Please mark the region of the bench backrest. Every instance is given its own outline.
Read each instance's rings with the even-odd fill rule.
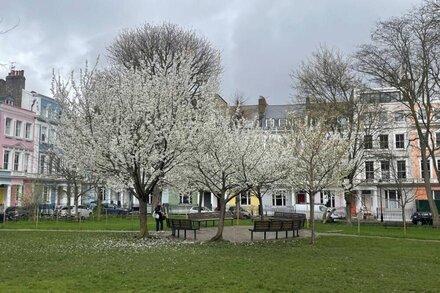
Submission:
[[[271,221],[270,222],[270,226],[269,230],[277,231],[282,230],[283,222],[285,221],[279,220],[273,220]]]
[[[170,227],[170,228],[177,229],[192,229],[192,221],[189,219],[169,219]]]
[[[282,221],[282,230],[285,230],[289,231],[293,229],[294,225],[294,221]]]
[[[271,221],[265,220],[255,220],[254,222],[254,226],[253,230],[256,231],[268,231],[270,226]]]
[[[215,212],[197,213],[189,213],[188,215],[188,219],[196,220],[201,219],[219,219],[220,217],[220,212],[218,211],[213,211]],[[225,219],[229,218],[233,218],[233,216],[231,212],[227,211],[226,213],[225,211]]]

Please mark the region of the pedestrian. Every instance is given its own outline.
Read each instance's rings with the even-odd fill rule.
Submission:
[[[158,204],[155,209],[154,212],[154,217],[156,221],[156,231],[162,231],[163,229],[163,221],[165,218],[165,213],[160,204]]]

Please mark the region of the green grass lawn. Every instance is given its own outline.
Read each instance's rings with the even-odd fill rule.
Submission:
[[[351,227],[342,222],[332,223],[326,224],[316,223],[316,227],[317,232],[341,233],[344,234],[358,235],[358,231],[360,231],[360,235],[367,236],[376,236],[391,237],[404,238],[423,239],[440,240],[440,229],[436,229],[429,225],[424,226],[410,225],[408,227],[406,236],[402,226],[387,226],[379,223],[373,224],[368,224],[362,223],[360,226],[360,230],[358,230],[358,226],[355,221]]]
[[[32,220],[7,221],[6,223],[0,223],[0,229],[33,229],[66,230],[107,230],[130,231],[139,231],[139,220],[138,215],[130,215],[122,217],[120,216],[106,216],[104,215],[99,218],[92,218],[81,221],[61,219],[51,218],[49,219],[45,218],[39,219],[38,223]],[[150,230],[155,230],[155,220],[149,215],[147,222]],[[238,224],[243,225],[251,225],[251,220],[240,220],[234,221],[234,225]],[[228,220],[224,225],[231,225]],[[164,229],[166,225],[164,221]]]
[[[307,239],[267,241],[235,245],[230,243],[196,244],[166,239],[135,240],[132,233],[75,233],[55,231],[31,231],[25,232],[0,230],[0,292],[38,291],[43,292],[140,292],[321,292],[436,292],[440,291],[438,279],[440,272],[440,243],[436,242],[401,239],[384,239],[355,237],[327,236],[319,237],[316,245],[310,246]]]

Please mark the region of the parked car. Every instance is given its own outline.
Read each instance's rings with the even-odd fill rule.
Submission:
[[[426,224],[432,225],[432,213],[430,212],[416,212],[411,215],[411,219],[413,224],[421,225]]]
[[[198,213],[199,211],[198,212],[199,207],[197,206],[193,206],[193,208],[192,206],[188,212],[189,213]],[[208,208],[206,207],[201,207],[201,213],[213,212]]]
[[[67,206],[63,206],[58,209],[57,212],[60,217],[76,217],[75,214],[75,206],[71,206],[70,209],[70,216],[69,213],[69,209]],[[93,215],[93,211],[85,206],[81,205],[79,205],[78,208],[78,216],[84,219],[88,218]]]
[[[342,220],[346,218],[346,212],[345,207],[341,207],[337,208],[327,208],[328,215],[329,213],[330,215],[330,220],[329,222],[333,221]]]
[[[28,218],[30,214],[30,209],[25,207],[15,206],[11,206],[13,207],[8,207],[5,212],[6,214],[6,218],[9,220],[28,219]]]
[[[122,215],[127,215],[129,212],[129,210],[125,208],[120,207],[114,204],[108,203],[103,203],[101,207],[101,212],[105,214]]]
[[[246,210],[241,207],[239,209],[239,218],[242,219],[248,219],[252,218],[252,216],[250,212]],[[235,206],[231,206],[229,209],[229,210],[236,218],[237,210]]]

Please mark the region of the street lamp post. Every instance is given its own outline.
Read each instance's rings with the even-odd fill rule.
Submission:
[[[382,192],[381,192],[382,190],[381,185],[382,181],[380,178],[378,182],[379,184],[379,189],[380,205],[380,219],[383,224],[383,209],[382,196]]]

